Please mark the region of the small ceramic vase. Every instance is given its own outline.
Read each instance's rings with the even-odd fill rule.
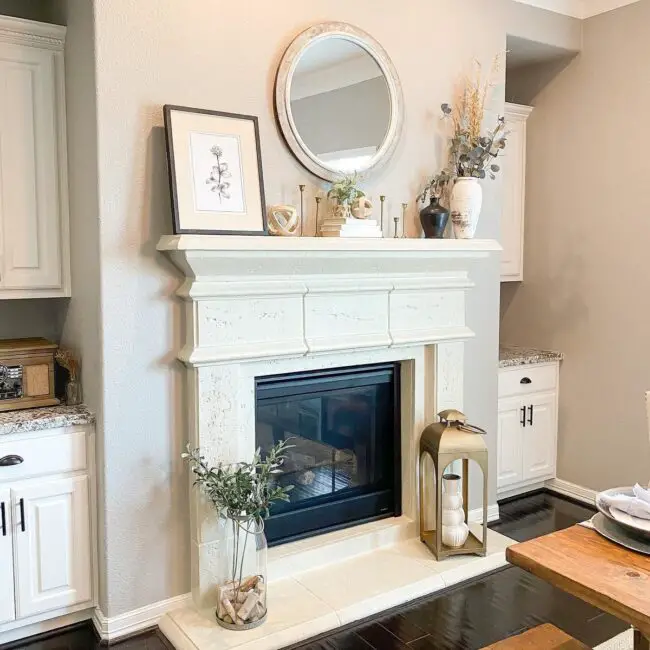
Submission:
[[[432,196],[430,200],[430,204],[422,209],[419,214],[422,227],[426,238],[443,238],[449,217],[449,211],[440,205],[438,197]]]
[[[483,194],[482,189],[478,178],[470,177],[462,177],[457,179],[452,190],[450,200],[451,216],[455,238],[460,239],[469,239],[474,238],[482,206]]]
[[[442,508],[442,541],[444,545],[453,548],[458,548],[464,546],[469,534],[469,528],[466,522],[463,507],[463,498],[461,493],[462,485],[462,479],[459,475],[453,474],[445,474],[442,479],[443,483]]]

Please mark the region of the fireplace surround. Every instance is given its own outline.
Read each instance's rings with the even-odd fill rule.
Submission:
[[[186,276],[177,294],[185,303],[184,346],[176,353],[187,368],[188,437],[192,445],[199,446],[209,462],[250,460],[256,447],[256,392],[260,379],[300,373],[322,373],[335,369],[384,364],[399,366],[399,451],[401,483],[401,515],[312,538],[282,544],[269,550],[270,616],[273,612],[273,584],[281,593],[292,577],[299,581],[303,571],[345,560],[358,554],[416,536],[414,521],[418,520],[417,473],[418,444],[421,431],[443,408],[463,409],[465,341],[474,335],[466,324],[466,294],[474,287],[469,275],[471,261],[499,250],[499,244],[490,240],[364,240],[183,235],[163,237],[158,246]],[[198,612],[214,606],[214,578],[226,532],[194,490],[190,500],[192,595]]]

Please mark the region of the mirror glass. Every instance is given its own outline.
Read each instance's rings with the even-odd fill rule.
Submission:
[[[290,81],[290,117],[296,137],[310,156],[322,166],[339,174],[365,170],[372,166],[373,160],[386,138],[391,122],[391,95],[382,69],[370,53],[355,41],[339,36],[329,36],[313,41],[300,55]]]

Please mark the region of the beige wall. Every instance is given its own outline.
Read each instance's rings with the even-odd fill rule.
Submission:
[[[645,62],[650,61],[650,0],[643,1],[585,21],[583,54],[537,97],[529,125],[525,261],[525,281],[521,287],[504,289],[502,341],[555,348],[567,354],[561,372],[558,477],[596,490],[650,480],[650,449],[644,406],[644,392],[650,388],[650,337],[648,333],[648,297],[650,293],[650,195],[643,177],[643,151],[650,139],[648,112],[650,89]]]
[[[100,582],[100,595],[106,597],[104,538],[104,483],[102,405],[101,321],[100,312],[100,276],[97,135],[94,57],[93,4],[87,0],[65,0],[64,17],[67,22],[66,46],[65,53],[70,215],[72,294],[63,326],[62,343],[76,351],[80,357],[84,400],[97,415],[97,451]]]
[[[506,34],[514,4],[508,0],[411,0],[402,6],[386,0],[347,0],[206,2],[195,0],[94,0],[95,13],[98,132],[103,380],[103,443],[105,532],[102,566],[106,581],[100,604],[104,614],[111,616],[189,591],[187,499],[187,475],[178,457],[186,436],[182,370],[173,357],[182,336],[181,308],[173,296],[181,280],[166,259],[154,251],[159,236],[172,230],[162,127],[162,104],[170,103],[259,115],[267,202],[298,202],[298,184],[306,183],[309,198],[319,184],[289,155],[273,119],[272,91],[276,67],[285,48],[297,33],[315,23],[330,20],[350,21],[371,33],[387,49],[401,77],[406,107],[406,129],[392,161],[366,188],[371,195],[387,194],[388,215],[398,213],[401,201],[410,201],[408,232],[417,232],[413,199],[424,177],[439,167],[442,147],[437,107],[449,99],[458,77],[476,56],[488,66],[495,53],[504,49]],[[494,451],[499,288],[497,259],[476,264],[474,271],[477,288],[468,308],[468,323],[479,335],[467,345],[465,410],[472,420],[490,429],[489,446]],[[486,200],[478,237],[499,237],[500,187],[498,182],[486,187]],[[495,112],[503,110],[503,87],[492,106]],[[549,24],[558,25],[556,17],[542,13]],[[494,480],[489,495],[495,500]]]

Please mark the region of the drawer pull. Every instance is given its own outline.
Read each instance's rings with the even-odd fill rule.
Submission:
[[[533,421],[534,407],[535,406],[531,405],[529,407],[529,414],[530,412],[528,423],[531,426],[533,426]]]
[[[21,519],[19,524],[22,532],[25,532],[26,528],[25,518],[24,503],[24,498],[20,498],[19,503],[20,515]]]
[[[520,380],[520,384],[525,384],[525,385],[533,383],[532,382],[532,380],[528,377],[524,377]]]
[[[6,507],[4,501],[0,505],[0,525],[2,529],[2,536],[7,536],[6,515]]]
[[[7,455],[0,459],[0,467],[8,467],[17,465],[21,464],[25,461],[21,456],[17,455]]]
[[[521,426],[525,427],[526,425],[526,406],[522,406],[521,409],[521,418],[520,422]]]

